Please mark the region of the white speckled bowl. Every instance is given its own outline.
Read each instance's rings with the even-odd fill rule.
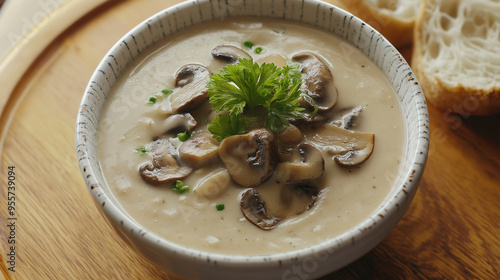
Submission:
[[[187,1],[158,13],[134,28],[115,44],[97,67],[85,91],[79,111],[76,128],[76,150],[81,171],[87,187],[98,205],[114,228],[128,243],[161,268],[179,277],[190,279],[304,279],[313,279],[329,273],[354,261],[375,247],[399,221],[409,206],[415,194],[423,172],[427,156],[429,140],[429,121],[424,96],[409,66],[398,51],[376,31],[356,17],[327,3],[309,0],[209,0]],[[350,42],[374,61],[387,75],[395,88],[402,107],[407,129],[406,155],[397,185],[374,214],[355,227],[335,238],[307,248],[284,253],[258,256],[223,255],[204,252],[177,245],[150,232],[129,217],[111,196],[102,174],[97,153],[97,127],[102,107],[111,88],[122,71],[132,59],[145,49],[173,33],[189,26],[209,20],[226,18],[233,16],[273,17],[308,23],[324,29]]]

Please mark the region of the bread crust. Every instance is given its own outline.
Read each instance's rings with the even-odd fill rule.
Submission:
[[[341,6],[351,13],[355,15],[380,32],[385,37],[396,47],[400,47],[411,46],[413,39],[413,33],[416,17],[404,18],[397,17],[386,10],[378,9],[370,5],[364,0],[327,0],[324,2],[329,2],[335,4],[334,2],[341,2]]]
[[[500,88],[496,87],[492,88],[481,88],[481,84],[476,87],[464,86],[460,83],[452,84],[442,80],[437,76],[426,72],[424,63],[432,63],[432,61],[424,62],[423,59],[426,50],[424,46],[423,30],[426,16],[426,11],[428,10],[429,0],[423,0],[421,8],[415,24],[412,59],[411,66],[423,90],[428,102],[440,110],[465,115],[488,115],[500,113]]]

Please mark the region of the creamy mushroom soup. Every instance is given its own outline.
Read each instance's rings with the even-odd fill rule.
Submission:
[[[131,217],[151,231],[171,241],[185,246],[217,253],[254,255],[287,251],[305,247],[336,236],[355,226],[375,211],[391,190],[398,173],[403,152],[405,129],[399,104],[392,86],[379,68],[357,49],[331,34],[305,25],[271,19],[227,19],[189,28],[163,41],[134,60],[114,86],[103,109],[99,130],[99,154],[101,166],[114,197]],[[226,100],[236,82],[222,83],[225,78],[247,66],[244,82],[251,80],[249,72],[272,70],[274,81],[287,90],[269,86],[267,94],[294,92],[297,98],[286,97],[274,105],[248,107],[229,122],[222,115],[229,116],[234,107],[215,107]],[[229,135],[214,132],[228,127],[238,131]],[[300,89],[294,88],[299,80]]]

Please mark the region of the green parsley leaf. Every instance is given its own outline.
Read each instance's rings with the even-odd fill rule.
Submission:
[[[248,118],[240,117],[242,113],[246,112],[250,115],[261,115],[254,112],[263,108],[266,112],[263,117],[264,127],[276,133],[289,123],[287,118],[303,118],[304,114],[300,113],[305,109],[300,106],[298,99],[300,98],[301,75],[298,65],[288,65],[284,67],[278,67],[271,63],[264,63],[260,66],[251,59],[239,59],[239,64],[230,64],[220,69],[219,74],[212,75],[207,85],[209,100],[213,108],[217,112],[226,111],[208,125],[215,138],[222,139],[231,135],[246,133],[250,124],[243,126],[243,122],[249,122]]]
[[[184,183],[180,180],[176,180],[176,181],[172,189],[175,192],[179,194],[183,194],[185,192],[189,190],[189,186],[184,185]]]
[[[248,118],[226,114],[218,114],[214,119],[208,126],[208,129],[218,141],[222,141],[223,139],[232,135],[244,134],[244,133],[248,132],[250,125],[250,121]]]
[[[277,67],[273,64],[264,63],[261,67],[251,59],[240,59],[238,64],[231,64],[221,68],[219,74],[212,75],[207,85],[209,98],[213,108],[218,112],[223,111],[227,111],[231,114],[238,115],[242,113],[246,106],[252,109],[265,104],[267,100],[271,99],[273,95],[273,90],[277,87],[276,81],[281,74]]]
[[[178,139],[182,142],[184,142],[190,138],[192,134],[191,132],[187,131],[183,132],[177,134]]]
[[[225,209],[225,205],[223,204],[216,204],[216,210],[219,211],[223,211]]]
[[[143,155],[148,153],[149,151],[149,150],[143,147],[137,149],[136,150],[139,155]]]

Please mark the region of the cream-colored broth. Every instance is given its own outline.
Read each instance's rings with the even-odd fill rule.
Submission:
[[[112,193],[121,206],[138,222],[153,232],[175,243],[211,252],[252,255],[287,251],[304,247],[335,236],[351,228],[369,216],[387,196],[398,173],[402,156],[405,130],[399,105],[392,86],[377,66],[352,46],[331,34],[298,24],[275,20],[228,19],[190,28],[168,38],[151,51],[141,54],[127,69],[113,88],[104,107],[99,128],[99,155],[102,169]],[[325,166],[319,198],[313,207],[300,215],[280,221],[274,230],[266,231],[260,229],[245,219],[240,209],[240,194],[245,188],[234,183],[218,196],[212,199],[196,195],[193,189],[202,177],[218,167],[197,169],[182,181],[192,189],[184,194],[178,194],[170,190],[171,185],[155,186],[146,183],[138,173],[139,165],[152,160],[146,155],[139,155],[135,149],[145,146],[162,133],[161,123],[169,114],[168,98],[159,99],[155,105],[146,105],[148,98],[166,88],[174,88],[174,72],[184,64],[195,63],[206,65],[215,74],[223,64],[214,60],[210,52],[216,45],[229,44],[241,47],[243,42],[248,40],[265,49],[265,53],[257,54],[249,51],[255,60],[274,55],[280,55],[290,60],[293,54],[303,51],[311,51],[323,57],[329,64],[339,95],[334,111],[357,106],[365,106],[354,130],[375,134],[375,148],[369,159],[360,166],[351,168],[340,167],[326,151],[327,147],[318,146],[325,158]],[[264,198],[274,182],[272,178],[262,187],[258,187]],[[225,210],[216,211],[215,204],[224,204]],[[314,132],[308,132],[305,139],[310,140],[314,137]],[[268,194],[266,204],[274,203]]]

